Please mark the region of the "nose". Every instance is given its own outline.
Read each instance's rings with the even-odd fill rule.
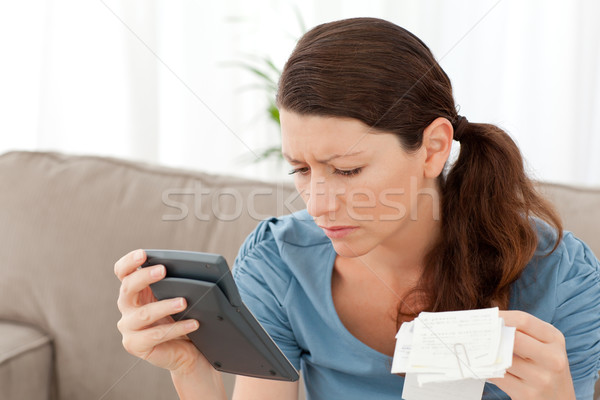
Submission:
[[[308,192],[306,198],[306,205],[308,213],[315,219],[329,213],[328,219],[333,220],[335,213],[339,207],[338,195],[342,194],[337,189],[326,182],[325,178],[316,176],[311,178]]]

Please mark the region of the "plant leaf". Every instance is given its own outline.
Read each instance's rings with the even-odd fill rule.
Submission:
[[[280,125],[280,116],[279,111],[274,102],[272,100],[267,110],[271,119],[279,125]]]

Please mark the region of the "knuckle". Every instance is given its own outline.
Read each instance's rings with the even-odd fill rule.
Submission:
[[[123,314],[125,311],[125,303],[122,295],[120,295],[117,300],[117,307],[119,311]]]
[[[127,335],[123,335],[122,341],[122,345],[123,347],[128,353],[133,354],[133,351],[132,342],[129,336]]]
[[[556,329],[555,330],[555,339],[558,344],[563,348],[567,345],[566,344],[565,338],[563,334],[560,330]]]
[[[540,377],[540,382],[542,386],[542,387],[546,388],[551,386],[553,382],[553,380],[551,374],[547,373],[543,373]]]
[[[123,313],[123,304],[121,296],[119,296],[116,301],[117,307],[119,311],[119,312]]]
[[[555,372],[561,372],[567,369],[568,367],[568,360],[566,356],[560,355],[555,355],[551,363],[552,370]]]
[[[117,322],[117,329],[122,333],[124,329],[124,322],[125,324],[123,317]]]
[[[136,314],[137,319],[141,322],[147,323],[151,321],[151,314],[147,307],[140,307],[137,311],[137,316]]]
[[[124,278],[121,285],[121,293],[124,295],[129,295],[131,292],[131,284],[130,279]]]
[[[150,337],[152,341],[157,342],[162,342],[165,337],[167,333],[167,331],[161,326],[157,327],[150,332]]]

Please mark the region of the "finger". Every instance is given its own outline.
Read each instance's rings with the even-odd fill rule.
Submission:
[[[548,351],[548,344],[541,342],[525,333],[517,330],[515,333],[513,353],[525,359],[533,360],[535,362],[539,364],[545,362],[546,355]]]
[[[526,383],[531,382],[533,376],[531,372],[537,368],[532,364],[531,360],[527,360],[518,356],[514,354],[511,367],[506,371],[520,380]]]
[[[520,392],[524,384],[522,380],[518,377],[514,375],[507,371],[503,378],[491,378],[486,380],[488,381],[496,386],[507,394],[512,398],[518,398],[514,395]]]
[[[178,312],[185,310],[186,306],[185,298],[179,297],[178,298],[168,299],[147,304],[137,308],[133,311],[127,314],[123,319],[120,329],[135,331],[140,330],[153,324],[161,319]]]
[[[557,340],[558,335],[557,332],[558,330],[550,324],[537,318],[532,315],[525,312],[514,310],[508,311],[500,311],[499,316],[503,318],[506,326],[516,327],[520,331],[544,343],[551,343]]]
[[[132,307],[137,307],[140,305],[137,300],[140,292],[151,284],[160,280],[166,275],[166,268],[162,265],[157,265],[138,270],[124,277],[120,289],[120,294],[117,303],[120,311],[123,312]]]
[[[199,325],[198,321],[191,319],[188,320],[178,321],[171,324],[165,324],[132,333],[123,338],[123,344],[126,350],[133,355],[144,357],[151,352],[153,348],[160,344],[180,337],[190,333],[198,329]]]
[[[114,272],[117,277],[122,281],[124,277],[128,275],[134,271],[144,263],[146,259],[146,255],[143,249],[139,249],[131,252],[127,254],[122,257],[115,263],[114,268]]]
[[[499,378],[490,379],[491,382],[495,384],[509,395],[512,399],[522,399],[541,398],[539,393],[547,393],[547,388],[551,387],[553,383],[553,375],[535,365],[529,360],[522,359],[518,356],[513,356],[513,364],[507,371],[504,378]]]

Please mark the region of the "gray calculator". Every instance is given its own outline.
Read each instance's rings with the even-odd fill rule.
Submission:
[[[187,302],[187,309],[172,316],[175,320],[186,319],[196,319],[201,324],[197,330],[187,335],[198,349],[217,370],[224,372],[240,375],[286,381],[295,381],[300,378],[297,371],[242,301],[226,261],[221,255],[208,253],[170,250],[145,250],[148,258],[142,267],[163,264],[166,269],[166,277],[150,285],[152,292],[158,300],[183,296]]]

